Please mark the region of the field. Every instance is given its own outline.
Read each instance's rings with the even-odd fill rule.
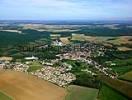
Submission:
[[[118,47],[118,50],[121,51],[128,51],[132,50],[132,48],[127,48],[129,47],[121,46],[123,47]]]
[[[18,30],[0,30],[0,31],[7,32],[11,32],[21,34],[22,32]]]
[[[129,71],[131,72],[126,73],[120,77],[119,76],[120,79],[132,82],[132,71]]]
[[[32,72],[42,68],[42,66],[39,62],[35,61],[31,63],[29,67],[28,72]]]
[[[108,37],[104,36],[88,36],[84,34],[73,34],[72,36],[72,40],[78,40],[82,41],[80,40],[84,41],[85,39],[85,41],[98,42],[104,42],[105,40],[105,42],[109,39],[113,39],[115,37],[111,37],[107,36]]]
[[[63,44],[70,44],[69,37],[61,37],[60,40],[61,40]]]
[[[118,37],[112,40],[113,39],[106,41],[109,43],[111,43],[118,46],[118,50],[123,51],[127,51],[132,50],[131,45],[132,47],[132,40],[131,42],[132,36],[121,36],[119,37]]]
[[[129,100],[123,96],[119,93],[106,85],[103,84],[99,93],[99,100]]]
[[[0,71],[0,90],[12,97],[14,98],[12,99],[19,100],[45,100],[43,99],[48,100],[63,100],[66,94],[66,90],[46,81],[39,79],[37,77],[25,74],[25,73],[10,71]]]
[[[122,59],[124,60],[120,59],[114,59],[112,62],[116,64],[115,66],[111,66],[111,67],[113,70],[114,71],[120,75],[122,75],[130,71],[132,71],[132,66],[131,68],[132,64],[132,58],[128,59]],[[125,54],[124,56],[126,57]]]
[[[72,85],[73,86],[69,86],[68,89],[69,94],[66,96],[66,100],[96,100],[98,94],[98,90],[96,89],[91,88],[83,87]]]
[[[118,73],[119,76],[124,74],[132,70],[132,67],[130,66],[121,66],[119,67],[111,67],[114,72]]]
[[[109,43],[120,46],[123,48],[124,47],[125,49],[125,45],[123,46],[120,45],[127,44],[132,45],[131,38],[132,40],[132,36],[120,36],[116,37],[104,36],[85,36],[85,40],[89,41],[93,41],[98,43],[99,42],[104,42]],[[79,35],[78,34],[78,36],[79,36]],[[80,36],[80,38],[81,38],[81,37]],[[79,38],[78,37],[78,39],[79,39]],[[127,47],[126,46],[126,48],[127,48]],[[130,49],[130,48],[129,47],[129,49]]]
[[[127,44],[132,44],[132,42],[130,41],[132,38],[132,36],[122,36],[118,37],[112,40],[113,39],[107,41],[109,42],[116,45]]]
[[[87,41],[99,43],[103,43],[104,45],[111,46],[111,44],[116,45],[118,48],[118,50],[123,51],[127,51],[132,50],[131,45],[132,47],[132,41],[131,43],[132,36],[120,36],[116,37],[106,36],[87,36],[83,34],[73,34],[72,36],[72,40],[85,41]]]
[[[72,34],[72,39],[70,40],[74,40],[85,41],[86,38],[84,34]]]
[[[115,90],[123,94],[127,97],[132,99],[132,91],[131,93],[132,88],[132,84],[129,82],[116,79],[112,79],[104,76],[101,76],[101,78],[103,82],[104,83]]]
[[[130,71],[131,70],[132,70],[131,66],[122,66],[124,67],[120,66],[122,67],[112,67],[112,70],[119,74],[120,75],[124,74],[125,73]]]
[[[0,100],[14,100],[6,94],[2,92],[0,92]]]

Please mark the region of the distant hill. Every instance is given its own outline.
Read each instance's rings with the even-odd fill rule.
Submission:
[[[7,31],[0,31],[0,47],[10,46],[11,45],[15,45],[19,44],[19,45],[34,41],[42,38],[46,38],[50,36],[50,34],[55,34],[53,33],[61,34],[62,37],[69,36],[70,36],[74,33],[75,34],[84,34],[90,36],[132,36],[132,25],[126,24],[98,24],[80,25],[47,25],[47,26],[43,24],[29,24],[32,26],[37,26],[33,29],[26,29],[22,28],[25,27],[20,25],[23,23],[19,24],[3,26],[0,27],[1,28],[0,30],[9,30]],[[38,30],[45,30],[43,31],[36,31]],[[70,30],[77,30],[75,31],[68,31]],[[17,30],[15,31],[10,31],[12,30]],[[53,31],[55,30],[60,30],[58,31]],[[3,23],[2,25],[4,25]],[[25,23],[24,25],[26,25]]]
[[[79,34],[77,33],[81,34],[84,34],[90,36],[132,36],[132,28],[127,28],[123,27],[122,29],[122,27],[118,29],[114,29],[99,27],[92,28],[86,27],[82,27],[78,29],[81,29],[79,31],[71,32],[58,32],[64,36],[66,36],[72,33],[74,33]]]
[[[33,30],[21,30],[23,31],[21,32],[25,34],[20,34],[16,32],[1,31],[0,32],[0,47],[6,47],[11,45],[15,45],[20,44],[18,45],[29,43],[27,42],[32,42],[39,39],[43,38],[47,38],[49,35],[49,33],[47,32],[40,32]]]

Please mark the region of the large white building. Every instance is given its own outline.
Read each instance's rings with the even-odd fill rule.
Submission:
[[[25,57],[25,60],[38,60],[38,57],[37,57],[31,56],[33,57]]]

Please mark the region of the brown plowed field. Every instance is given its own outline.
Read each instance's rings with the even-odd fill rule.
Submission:
[[[38,78],[24,73],[11,71],[0,71],[0,90],[4,92],[10,96],[14,98],[14,100],[64,100],[66,94],[66,90],[46,81],[39,79]]]

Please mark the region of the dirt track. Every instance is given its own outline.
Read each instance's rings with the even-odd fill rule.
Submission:
[[[4,91],[5,93],[14,98],[14,100],[64,100],[66,93],[65,89],[59,87],[53,84],[43,80],[39,79],[36,77],[29,75],[28,75],[24,73],[11,71],[0,71],[0,90]]]

